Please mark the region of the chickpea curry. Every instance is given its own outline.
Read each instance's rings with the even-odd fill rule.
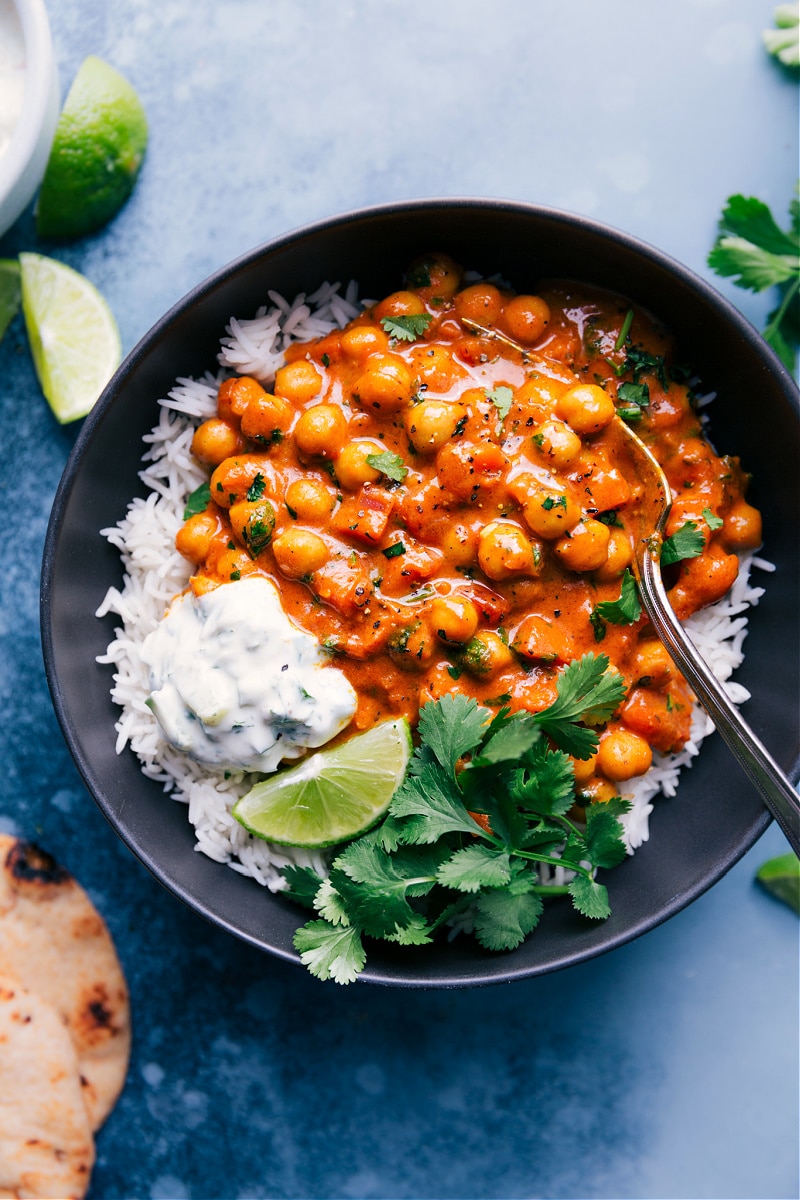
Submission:
[[[600,649],[624,678],[627,698],[601,735],[597,755],[575,764],[577,786],[587,802],[615,796],[620,782],[645,773],[655,751],[678,751],[689,737],[693,697],[642,613],[630,569],[639,486],[620,458],[611,423],[615,413],[630,421],[661,463],[674,493],[663,570],[671,602],[681,620],[723,596],[737,577],[738,555],[761,544],[760,515],[744,498],[746,479],[736,459],[718,456],[704,436],[689,384],[673,360],[668,335],[645,313],[620,297],[568,282],[546,283],[533,295],[516,295],[495,281],[467,282],[454,261],[438,253],[412,263],[402,288],[370,307],[343,329],[290,348],[269,392],[252,377],[229,377],[219,387],[218,414],[197,427],[192,452],[211,472],[207,507],[190,516],[176,537],[177,549],[195,566],[190,585],[196,595],[259,572],[277,585],[286,614],[330,651],[358,694],[358,709],[344,737],[401,715],[415,723],[421,704],[458,690],[485,706],[539,712],[554,701],[559,667]]]

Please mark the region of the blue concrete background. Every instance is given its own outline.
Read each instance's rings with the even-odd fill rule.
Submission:
[[[786,847],[774,826],[721,884],[670,923],[609,956],[548,978],[474,992],[413,993],[318,984],[301,970],[262,956],[203,923],[155,883],[104,823],[71,764],[50,706],[38,642],[38,574],[50,504],[77,429],[57,427],[38,390],[19,318],[0,345],[0,493],[6,518],[0,523],[0,829],[39,839],[81,879],[111,926],[130,982],[135,1034],[129,1084],[99,1139],[91,1200],[230,1200],[315,1197],[638,1198],[649,1200],[775,1200],[798,1195],[798,922],[752,882],[758,864]],[[760,31],[772,22],[773,0],[671,0],[668,6],[625,0],[263,0],[114,0],[48,0],[63,93],[86,54],[99,54],[125,73],[140,93],[150,118],[151,143],[137,192],[115,221],[98,236],[57,249],[37,243],[30,211],[0,242],[0,257],[30,248],[54,254],[91,277],[110,300],[127,351],[166,308],[211,271],[253,246],[308,221],[363,204],[434,194],[508,197],[564,207],[611,223],[658,246],[710,279],[704,263],[724,200],[732,192],[760,195],[783,219],[797,176],[797,85],[761,49]],[[773,298],[750,296],[716,279],[715,284],[759,325]]]

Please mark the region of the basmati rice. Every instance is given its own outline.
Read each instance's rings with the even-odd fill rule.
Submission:
[[[339,284],[325,283],[309,296],[301,294],[290,303],[273,291],[268,292],[270,305],[260,308],[252,319],[231,319],[220,345],[218,374],[207,373],[200,379],[179,378],[160,406],[159,421],[144,439],[146,446],[140,476],[149,494],[133,500],[124,519],[101,533],[119,550],[124,570],[122,589],[110,588],[96,615],[114,614],[122,621],[104,655],[97,661],[114,666],[112,698],[122,711],[116,725],[116,753],[129,749],[139,758],[143,773],[186,807],[196,838],[195,850],[277,892],[283,886],[281,867],[291,862],[326,871],[321,855],[271,845],[248,834],[230,813],[235,802],[253,783],[244,773],[215,772],[186,758],[163,740],[157,722],[145,703],[150,690],[148,672],[138,652],[145,637],[156,626],[173,597],[187,586],[192,567],[174,548],[186,499],[207,477],[190,453],[194,428],[215,413],[219,381],[232,373],[247,374],[267,383],[283,363],[286,347],[295,340],[306,341],[343,327],[361,311],[354,282],[341,293]],[[691,637],[737,705],[748,699],[747,690],[730,678],[742,661],[748,609],[757,603],[764,590],[750,584],[750,569],[773,570],[772,566],[756,556],[742,558],[738,579],[727,597],[694,615],[687,624]],[[627,846],[631,853],[647,840],[652,801],[659,794],[674,796],[681,770],[691,764],[714,725],[699,706],[695,706],[689,742],[678,755],[655,755],[652,770],[627,784],[631,810],[623,819]]]

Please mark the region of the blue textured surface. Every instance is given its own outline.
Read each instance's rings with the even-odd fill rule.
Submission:
[[[0,829],[39,839],[83,881],[111,927],[130,981],[135,1032],[129,1084],[99,1138],[92,1200],[220,1200],[268,1197],[592,1197],[774,1200],[797,1195],[798,925],[794,915],[753,885],[756,866],[786,845],[775,827],[716,888],[664,927],[600,960],[544,979],[474,992],[415,993],[317,984],[301,970],[261,956],[205,924],[159,887],[116,839],[79,782],[52,713],[40,658],[37,575],[50,504],[77,430],[57,427],[38,391],[19,318],[0,345],[0,498],[0,695],[6,718],[0,730]],[[758,194],[783,216],[796,179],[796,84],[761,51],[760,30],[771,23],[773,0],[672,0],[668,7],[631,0],[434,0],[235,0],[125,0],[103,7],[86,0],[50,0],[49,9],[64,93],[85,55],[97,53],[121,69],[139,90],[151,121],[151,144],[139,187],[119,217],[97,237],[57,249],[37,243],[29,211],[0,243],[0,258],[28,248],[55,254],[86,274],[106,293],[128,350],[167,307],[209,272],[247,249],[310,219],[396,197],[469,194],[524,199],[584,212],[650,241],[702,274],[719,211],[729,193]],[[757,324],[770,303],[716,283]]]

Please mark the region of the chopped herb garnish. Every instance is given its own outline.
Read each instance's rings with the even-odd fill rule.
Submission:
[[[606,622],[598,615],[597,611],[593,609],[589,617],[589,621],[593,631],[595,641],[599,643],[606,637]]]
[[[405,341],[412,342],[423,337],[433,318],[430,314],[408,314],[410,315],[389,316],[382,318],[380,323],[385,332],[396,341]]]
[[[546,511],[550,511],[555,508],[560,508],[567,509],[567,500],[565,494],[556,499],[552,496],[547,496],[542,502],[541,507]]]
[[[325,881],[308,868],[287,867],[284,871],[290,896],[319,915],[297,931],[294,944],[307,968],[319,978],[345,983],[355,980],[366,963],[365,936],[404,945],[424,945],[453,917],[468,913],[476,939],[486,950],[501,951],[516,948],[537,926],[550,885],[542,882],[538,864],[559,865],[574,875],[566,889],[578,913],[599,920],[611,914],[606,887],[594,880],[596,869],[616,866],[626,855],[620,816],[630,805],[619,798],[586,806],[584,830],[567,816],[576,798],[571,757],[590,758],[598,744],[597,735],[585,725],[607,722],[626,693],[621,677],[609,670],[606,656],[589,654],[558,675],[558,699],[541,713],[493,711],[458,692],[425,704],[420,710],[419,739],[405,779],[395,793],[385,822],[349,844],[334,858]]]
[[[323,353],[321,357],[321,362],[327,369],[330,365],[330,358],[327,353]]]
[[[513,390],[507,386],[501,385],[491,390],[485,390],[486,397],[494,404],[498,411],[501,424],[510,410],[513,400]]]
[[[620,596],[617,601],[604,601],[597,604],[593,610],[592,617],[598,617],[604,621],[619,625],[633,624],[640,618],[642,610],[637,584],[630,570],[626,569],[622,578]],[[595,627],[595,636],[597,639],[597,631]]]
[[[397,483],[402,483],[408,473],[408,469],[400,456],[390,451],[382,451],[377,453],[368,455],[366,459],[367,464],[374,469],[379,471],[390,480]]]
[[[615,351],[620,351],[623,347],[628,339],[634,316],[634,311],[629,308],[624,319],[614,347]]]
[[[708,507],[707,507],[703,509],[702,514],[710,530],[714,531],[722,527],[724,523],[723,519],[713,513]]]
[[[202,512],[206,509],[211,497],[210,482],[204,482],[190,494],[186,501],[183,514],[183,520],[186,521],[192,516]]]
[[[396,541],[384,549],[383,549],[382,553],[385,558],[390,559],[404,555],[406,552],[406,547],[402,541]]]
[[[617,412],[625,421],[636,421],[642,418],[644,409],[649,406],[650,400],[648,384],[644,383],[633,383],[627,382],[620,385],[617,392],[618,399],[621,403],[617,407]]]
[[[261,499],[264,494],[266,486],[264,475],[259,472],[256,475],[247,493],[246,498],[248,502],[255,502]]]
[[[596,514],[595,519],[604,524],[610,527],[621,528],[625,528],[621,520],[617,511],[612,509],[601,513]]]
[[[703,534],[699,530],[696,522],[689,520],[684,523],[673,535],[665,539],[662,545],[660,560],[662,566],[669,565],[685,559],[693,558],[699,556],[704,549],[705,541]]]

